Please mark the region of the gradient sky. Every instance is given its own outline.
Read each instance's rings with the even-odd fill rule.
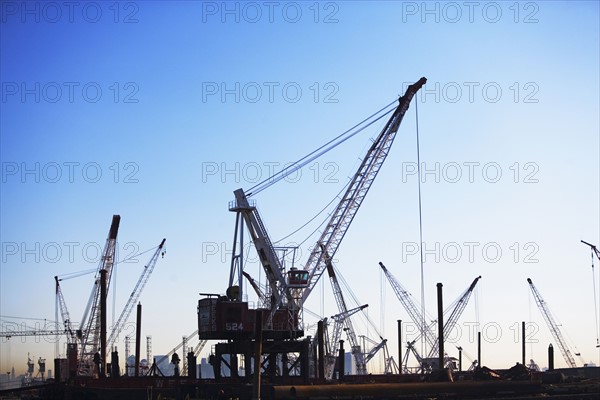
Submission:
[[[416,167],[416,104],[422,164],[422,214],[425,249],[424,280],[426,308],[435,315],[435,283],[444,283],[445,304],[449,304],[479,275],[483,276],[459,324],[460,336],[447,348],[453,356],[457,344],[475,357],[474,323],[484,331],[483,364],[495,368],[509,367],[521,359],[518,326],[528,321],[528,357],[546,367],[546,348],[553,340],[532,298],[526,279],[530,276],[584,361],[600,364],[589,249],[580,240],[600,244],[599,183],[599,2],[558,2],[418,2],[81,2],[77,4],[2,1],[0,36],[1,219],[0,312],[3,328],[13,321],[31,326],[54,320],[54,276],[96,268],[113,214],[122,215],[118,244],[119,261],[153,248],[166,236],[168,254],[160,260],[141,298],[144,309],[143,335],[152,335],[154,354],[165,354],[196,328],[199,292],[224,293],[227,288],[235,216],[226,208],[236,188],[248,188],[311,151],[396,98],[423,75],[429,82],[413,100],[388,158],[336,255],[337,267],[361,304],[369,303],[368,315],[389,340],[391,353],[396,354],[396,319],[409,320],[378,268],[379,260],[420,300],[419,219]],[[382,122],[255,197],[273,241],[284,238],[319,212],[351,177]],[[52,339],[0,338],[0,371],[24,370],[28,355],[54,358]],[[115,306],[117,317],[151,253],[145,253],[117,265]],[[93,275],[62,281],[63,291],[73,320],[80,321],[93,283]],[[311,311],[326,316],[338,313],[326,280],[307,303]],[[302,243],[326,216],[322,215],[304,229],[280,243]],[[296,263],[303,266],[316,236],[301,244]],[[374,329],[356,317],[357,333],[375,338]],[[246,270],[259,279],[259,267],[250,260]],[[383,363],[378,359],[368,368],[377,372]],[[559,354],[555,364],[566,366]]]

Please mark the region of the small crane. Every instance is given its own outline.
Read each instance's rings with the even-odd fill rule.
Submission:
[[[368,305],[366,304],[360,306],[335,315],[330,318],[334,321],[331,337],[327,337],[327,349],[325,371],[325,377],[330,380],[333,376],[336,361],[338,356],[339,344],[342,330],[344,330],[345,320],[350,318],[350,316],[368,307]],[[327,324],[327,318],[324,318],[325,324]]]
[[[469,287],[460,297],[450,315],[446,321],[443,328],[443,335],[444,341],[446,341],[457,322],[467,305],[471,295],[481,276],[476,277]],[[434,347],[431,348],[429,355],[429,357],[433,357],[437,356],[438,351],[439,341],[436,340]]]
[[[101,304],[107,299],[102,297],[102,291],[108,292],[114,264],[115,262],[116,243],[120,222],[120,215],[113,215],[112,221],[109,232],[99,265],[96,274],[93,289],[81,323],[82,330],[78,330],[78,336],[81,340],[80,355],[79,354],[80,364],[79,369],[82,374],[87,375],[93,375],[93,358],[97,354],[106,350],[101,348],[101,320],[106,318],[106,310],[102,309]],[[104,272],[106,279],[106,288],[101,288],[101,273]],[[104,359],[101,363],[105,363]]]
[[[594,295],[594,308],[596,335],[597,336],[596,343],[596,348],[600,348],[600,338],[598,320],[598,306],[596,290],[596,286],[594,264],[594,255],[600,262],[600,250],[594,245],[585,241],[581,240],[582,243],[590,247],[591,251],[591,255],[592,279]]]
[[[341,316],[341,323],[343,324],[346,334],[351,346],[351,352],[355,358],[356,368],[357,375],[363,375],[367,373],[365,359],[357,338],[344,297],[332,264],[331,260],[325,251],[324,251],[327,270],[332,286],[334,296]]]
[[[537,305],[541,312],[553,336],[556,341],[565,360],[570,368],[576,368],[577,366],[573,356],[567,345],[565,340],[560,331],[558,326],[554,320],[546,303],[543,299],[530,278],[526,278],[529,284]]]
[[[437,357],[439,342],[437,336],[433,333],[434,323],[428,325],[423,323],[418,312],[418,308],[409,292],[408,292],[381,262],[379,264],[398,298],[413,321],[420,329],[420,335],[412,341],[407,343],[408,350],[414,354],[422,370],[426,370],[430,367],[422,364],[427,362],[432,358]],[[443,328],[443,335],[445,341],[455,326],[467,305],[471,295],[481,277],[479,275],[462,294],[454,304],[449,307],[453,309],[450,315],[446,321]],[[418,353],[414,345],[423,335],[430,346],[430,350],[426,359],[423,359]],[[406,362],[409,353],[407,351],[404,362]]]
[[[436,336],[429,325],[423,323],[417,306],[413,300],[411,295],[389,271],[382,262],[378,262],[393,289],[398,299],[404,307],[407,312],[414,323],[418,326],[421,333],[424,337],[428,345],[432,348],[436,345]]]
[[[166,239],[163,238],[157,249],[153,254],[148,264],[144,266],[142,273],[128,300],[111,333],[107,342],[109,350],[111,349],[116,341],[120,332],[122,331],[133,309],[138,302],[141,294],[152,273],[161,253],[164,255],[163,249],[165,244]]]

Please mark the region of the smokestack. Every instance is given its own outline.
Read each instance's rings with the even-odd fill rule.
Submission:
[[[76,343],[67,343],[67,355],[68,369],[67,378],[71,378],[77,375],[78,364],[77,345]]]
[[[141,328],[142,308],[141,303],[138,303],[137,308],[136,334],[136,342],[135,365],[135,377],[139,376],[140,361],[141,343]]]
[[[197,375],[197,358],[192,350],[187,355],[188,375],[189,378],[196,379]]]
[[[482,367],[481,354],[481,332],[478,332],[478,340],[477,338],[478,344],[478,367]]]
[[[119,359],[118,352],[115,346],[115,350],[111,352],[111,369],[110,374],[112,378],[116,378],[120,376]]]
[[[550,371],[554,370],[554,353],[553,346],[551,343],[548,348],[548,370]]]
[[[525,321],[522,321],[522,364],[525,365],[526,365],[526,338],[525,325]]]
[[[99,373],[101,377],[105,377],[106,373],[106,354],[107,336],[106,338],[107,330],[107,276],[106,278],[107,271],[103,268],[100,272],[100,369]]]
[[[60,365],[60,361],[62,361],[58,358],[55,358],[54,361],[55,380],[57,382],[61,382],[62,378],[62,375]]]
[[[324,325],[323,320],[319,320],[317,326],[318,348],[318,376],[321,380],[325,378],[325,362],[324,339]]]
[[[338,372],[339,380],[342,381],[344,380],[345,368],[345,356],[344,345],[343,347],[344,341],[342,340],[339,341],[340,345],[339,347],[338,364],[339,365]]]
[[[402,354],[402,320],[397,320],[398,328],[398,354],[399,360],[398,358],[399,368],[399,374],[402,374],[402,361],[403,363]]]
[[[442,283],[437,283],[437,289],[438,311],[438,333],[439,361],[438,359],[440,369],[444,368],[444,348],[443,315],[444,309],[443,311],[443,306]]]

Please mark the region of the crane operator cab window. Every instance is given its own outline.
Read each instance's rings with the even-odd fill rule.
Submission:
[[[292,268],[287,272],[288,278],[288,286],[291,287],[302,288],[308,286],[309,272],[305,270],[300,270]]]

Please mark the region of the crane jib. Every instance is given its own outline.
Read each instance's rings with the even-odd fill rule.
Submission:
[[[229,205],[229,210],[237,214],[236,221],[242,221],[239,227],[236,222],[235,241],[243,244],[244,224],[249,232],[251,241],[256,249],[268,283],[265,291],[259,290],[264,295],[261,299],[264,309],[248,309],[247,302],[238,301],[232,296],[228,299],[202,299],[199,303],[199,326],[202,339],[231,338],[231,332],[227,332],[227,326],[210,325],[210,320],[203,317],[217,314],[224,316],[230,311],[235,311],[245,315],[249,321],[264,311],[268,312],[261,323],[271,337],[292,338],[302,336],[301,313],[304,302],[333,257],[362,202],[387,156],[396,133],[407,109],[414,95],[427,81],[424,77],[415,83],[410,85],[383,129],[368,151],[338,204],[309,258],[302,272],[290,271],[286,272],[266,229],[259,212],[253,202],[249,201],[243,189],[234,190],[235,200]],[[238,276],[240,289],[243,275],[239,262],[242,258],[242,253],[233,255],[230,277],[230,283]],[[356,352],[360,347],[355,336],[351,335],[352,353],[358,354],[358,369],[364,369],[364,357]],[[341,313],[347,311],[342,296],[336,296]],[[348,331],[353,331],[350,320],[346,318],[343,323]],[[254,334],[249,327],[244,334],[251,336]],[[373,123],[389,113],[388,111],[376,119]],[[339,286],[335,289],[341,294]]]
[[[409,85],[404,95],[400,97],[398,106],[368,151],[357,171],[352,178],[344,195],[331,215],[330,219],[313,249],[304,268],[310,273],[308,286],[302,292],[301,305],[305,302],[326,268],[326,260],[323,256],[325,250],[329,259],[333,258],[343,238],[382,165],[386,158],[396,133],[414,95],[426,82],[426,78],[422,77],[416,83]]]

